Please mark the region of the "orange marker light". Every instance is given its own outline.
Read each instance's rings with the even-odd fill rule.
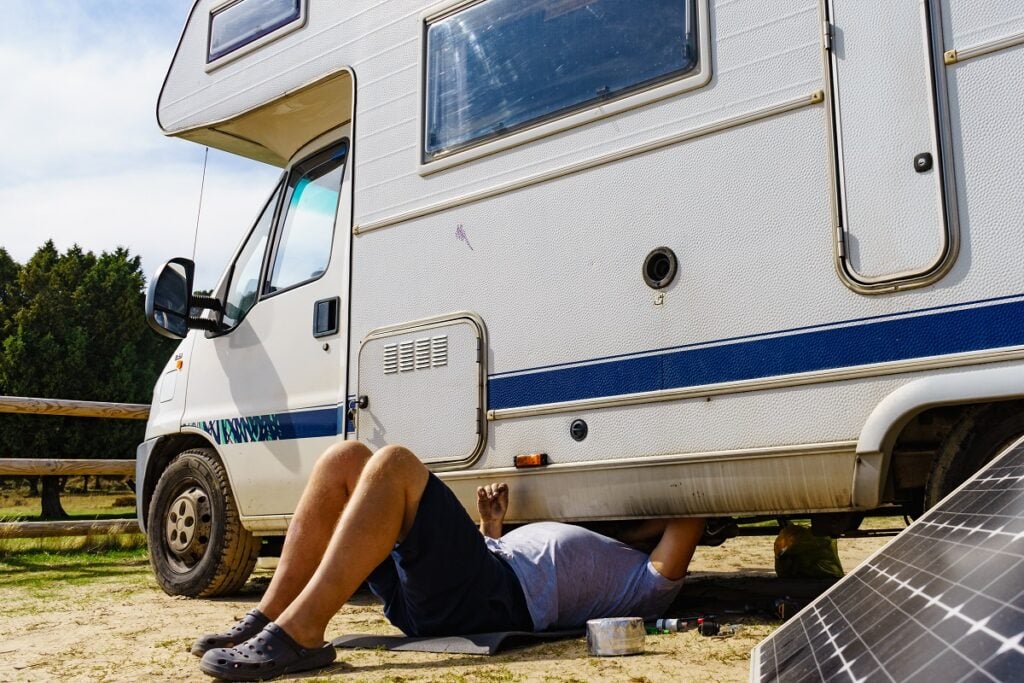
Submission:
[[[548,465],[548,455],[545,453],[533,453],[529,454],[524,454],[516,455],[514,459],[514,464],[516,468],[542,467]]]
[[[177,370],[181,370],[183,367],[183,361],[182,359],[178,359],[175,363],[176,367]]]

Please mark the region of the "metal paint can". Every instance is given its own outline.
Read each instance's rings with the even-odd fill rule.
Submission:
[[[645,629],[643,619],[638,617],[627,617],[625,618],[609,618],[589,620],[587,624],[587,641],[588,653],[593,656],[612,656],[640,654],[644,652]]]

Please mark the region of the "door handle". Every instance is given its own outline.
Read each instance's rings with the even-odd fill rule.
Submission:
[[[339,322],[340,296],[327,299],[319,300],[314,303],[313,320],[313,337],[318,338],[335,334],[339,331]]]

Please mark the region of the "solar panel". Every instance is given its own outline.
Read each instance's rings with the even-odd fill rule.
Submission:
[[[907,529],[755,647],[751,657],[750,681],[999,681],[1024,680],[1024,443],[1021,439]]]

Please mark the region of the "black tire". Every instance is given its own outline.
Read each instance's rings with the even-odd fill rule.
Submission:
[[[970,409],[960,418],[944,441],[937,455],[928,479],[925,491],[925,510],[932,507],[990,461],[1016,439],[1024,434],[1024,405],[1018,402],[997,403]]]
[[[155,487],[147,517],[147,531],[150,559],[157,582],[167,594],[192,597],[207,597],[231,593],[242,587],[255,565],[260,545],[259,540],[241,526],[237,507],[223,466],[211,448],[199,448],[186,451],[177,456],[162,473]]]

